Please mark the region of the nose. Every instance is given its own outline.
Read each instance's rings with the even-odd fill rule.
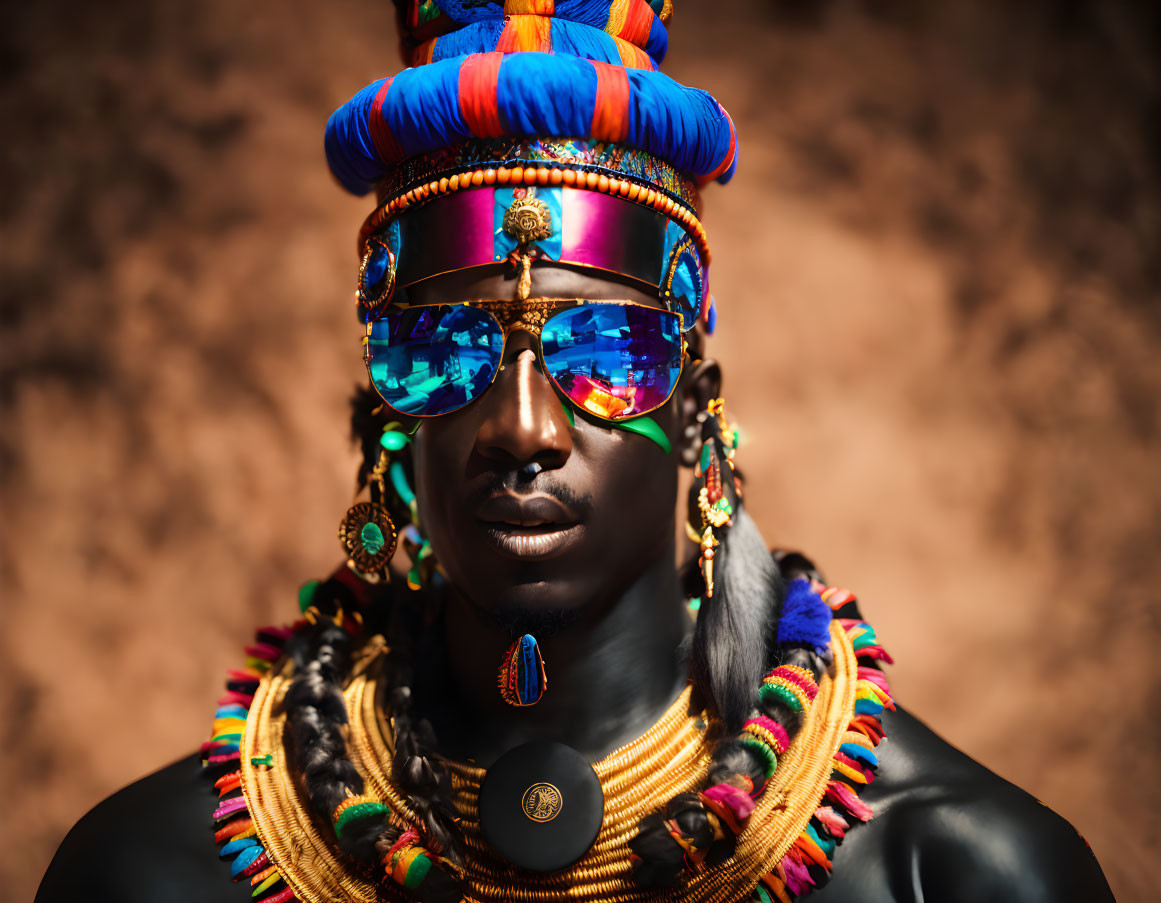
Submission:
[[[535,463],[548,470],[562,467],[572,451],[569,423],[561,402],[545,375],[540,372],[532,335],[517,329],[509,338],[505,352],[505,361],[493,385],[480,401],[487,406],[486,415],[476,436],[476,451],[500,470],[516,469]]]

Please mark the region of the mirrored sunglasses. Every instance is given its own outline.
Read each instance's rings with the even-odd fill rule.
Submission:
[[[680,314],[627,301],[594,301],[575,299],[532,299],[525,301],[477,301],[452,304],[422,305],[393,309],[369,324],[364,356],[372,384],[389,408],[401,414],[418,418],[452,413],[484,394],[503,364],[506,338],[514,329],[524,329],[537,338],[537,351],[543,371],[558,391],[576,407],[598,418],[617,421],[648,414],[664,405],[672,395],[681,374],[685,348]]]

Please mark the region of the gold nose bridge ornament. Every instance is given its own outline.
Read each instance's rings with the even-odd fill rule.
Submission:
[[[519,260],[520,273],[517,288],[517,296],[520,301],[527,300],[531,291],[531,269],[533,254],[530,246],[533,242],[549,238],[554,233],[551,212],[547,204],[532,194],[534,187],[523,197],[516,197],[506,211],[502,223],[503,230],[514,237],[518,243],[515,253]]]

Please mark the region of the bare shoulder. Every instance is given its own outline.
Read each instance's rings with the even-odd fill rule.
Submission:
[[[249,886],[232,884],[227,865],[218,860],[213,839],[213,813],[215,792],[204,776],[196,755],[181,760],[122,789],[93,808],[69,832],[54,857],[37,892],[36,903],[78,900],[125,903],[189,903],[208,900],[249,900]]]
[[[1037,800],[965,755],[905,711],[884,717],[888,739],[880,748],[880,772],[863,797],[875,810],[874,820],[853,830],[835,856],[835,880],[818,896],[818,900],[903,901],[1057,901],[1110,901],[1114,900],[1095,856],[1071,824]]]

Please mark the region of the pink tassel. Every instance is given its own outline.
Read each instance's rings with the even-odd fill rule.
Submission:
[[[814,886],[814,882],[811,878],[805,865],[798,861],[793,854],[797,851],[793,850],[782,859],[781,866],[785,879],[786,885],[795,896],[801,896],[809,892]]]
[[[225,802],[215,810],[212,816],[214,820],[219,820],[246,808],[246,801],[244,797],[238,796]]]
[[[218,699],[217,704],[220,706],[231,704],[236,704],[248,709],[253,702],[254,696],[234,691],[227,691],[224,695]]]
[[[825,798],[839,805],[855,818],[864,822],[869,821],[873,816],[873,811],[868,805],[861,801],[858,797],[845,783],[833,779],[828,785]]]
[[[875,645],[868,645],[857,652],[858,659],[868,658],[880,661],[889,664],[893,664],[894,660],[881,646]]]
[[[754,810],[755,802],[747,793],[731,785],[722,783],[709,787],[703,792],[703,796],[721,804],[733,813],[738,823],[743,826]]]
[[[819,822],[835,839],[840,840],[844,838],[845,834],[849,827],[849,823],[830,807],[823,807],[816,810],[815,815]]]
[[[244,650],[247,655],[257,659],[273,662],[277,660],[281,654],[281,650],[274,646],[264,643],[256,643],[256,644],[245,646]]]
[[[875,668],[863,666],[857,667],[857,676],[859,680],[865,680],[873,684],[889,695],[890,693],[889,685],[883,673],[879,670]]]

